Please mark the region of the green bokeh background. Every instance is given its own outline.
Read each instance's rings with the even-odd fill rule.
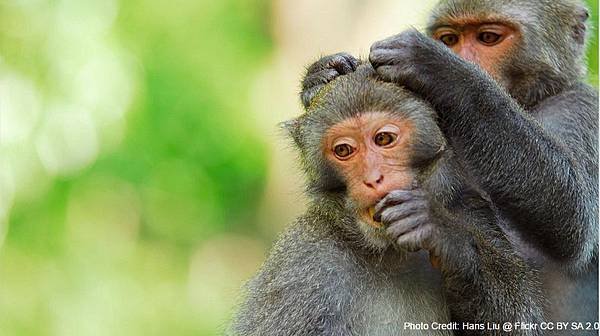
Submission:
[[[0,199],[9,204],[4,221],[5,236],[0,249],[0,335],[211,335],[221,328],[228,307],[214,306],[215,314],[200,301],[211,296],[210,289],[194,287],[194,267],[210,254],[195,255],[201,245],[215,238],[233,234],[268,244],[273,237],[259,233],[257,212],[265,187],[271,150],[248,114],[252,81],[274,51],[272,3],[258,0],[192,1],[175,0],[167,2],[135,0],[112,2],[72,1],[0,1],[0,78],[6,78],[0,91],[24,81],[34,87],[40,106],[63,106],[62,101],[78,101],[77,91],[82,89],[95,92],[110,101],[114,95],[128,101],[115,107],[93,97],[77,106],[90,106],[91,130],[95,130],[92,146],[80,148],[95,148],[93,159],[73,157],[74,167],[53,161],[70,157],[68,142],[59,136],[36,137],[37,132],[44,132],[46,112],[39,112],[25,137],[0,143],[0,169],[12,172],[0,180]],[[590,82],[598,84],[597,1],[589,1],[595,24],[588,54]],[[97,61],[106,67],[91,67],[91,75],[73,83],[63,85],[79,75],[69,72],[71,62],[85,62],[98,53],[107,57]],[[101,113],[120,108],[123,115],[107,119]],[[103,79],[107,67],[122,75]],[[235,244],[236,240],[224,240],[224,244]],[[218,267],[213,279],[220,280]]]

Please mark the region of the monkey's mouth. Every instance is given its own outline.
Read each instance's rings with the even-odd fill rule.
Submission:
[[[379,229],[383,228],[383,224],[380,222],[374,220],[375,210],[375,205],[371,205],[373,206],[370,206],[366,209],[363,212],[364,221],[371,226],[375,228]]]

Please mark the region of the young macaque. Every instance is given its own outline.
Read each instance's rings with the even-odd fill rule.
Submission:
[[[497,225],[495,213],[486,197],[471,183],[453,154],[436,123],[434,112],[427,103],[396,85],[380,81],[370,65],[361,65],[352,73],[335,79],[315,95],[304,115],[285,124],[300,152],[301,163],[307,178],[307,190],[311,200],[307,211],[280,237],[259,273],[248,285],[246,301],[242,305],[232,329],[234,335],[501,335],[500,331],[467,327],[493,322],[540,322],[542,308],[536,275],[519,256]],[[439,258],[439,271],[433,270],[424,254],[422,248]],[[452,329],[431,329],[432,323],[458,322]],[[514,335],[540,335],[540,330],[514,330]],[[428,329],[418,328],[421,322],[427,325]]]

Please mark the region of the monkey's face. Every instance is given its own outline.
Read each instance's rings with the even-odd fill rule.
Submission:
[[[348,197],[353,204],[361,221],[377,228],[381,225],[373,220],[373,210],[378,201],[393,190],[411,188],[416,173],[411,167],[411,139],[414,127],[411,122],[389,113],[381,112],[361,113],[352,118],[345,119],[328,129],[323,139],[322,150],[327,159],[345,180]]]
[[[498,81],[503,82],[502,64],[507,60],[515,44],[519,43],[521,36],[515,25],[497,18],[490,17],[482,18],[465,16],[463,17],[453,17],[437,24],[434,29],[432,37],[440,41],[450,48],[458,55],[469,62],[476,63]]]
[[[523,106],[532,106],[546,97],[561,91],[564,87],[577,81],[585,74],[586,66],[582,58],[585,50],[586,33],[589,14],[582,1],[562,0],[445,0],[439,1],[434,9],[427,29],[429,35],[445,44],[461,57],[479,65],[499,83]]]

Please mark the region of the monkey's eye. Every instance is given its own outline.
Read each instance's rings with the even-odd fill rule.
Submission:
[[[391,144],[397,139],[397,135],[393,133],[389,132],[380,132],[375,135],[374,140],[375,144],[381,147],[387,146]]]
[[[439,36],[439,40],[443,43],[448,46],[452,46],[458,43],[459,39],[458,35],[450,33]]]
[[[343,143],[335,146],[334,149],[335,156],[339,159],[347,159],[351,155],[354,153],[354,148],[348,144],[347,143]]]
[[[499,42],[502,36],[502,35],[493,32],[489,32],[485,31],[487,32],[481,32],[477,37],[480,42],[486,45],[493,45]]]

